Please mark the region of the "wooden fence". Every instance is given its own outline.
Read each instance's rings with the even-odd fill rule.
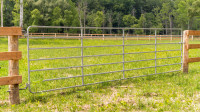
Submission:
[[[200,35],[200,31],[198,31],[186,30],[185,32],[184,30],[183,40],[184,38],[183,53],[183,71],[184,73],[188,73],[189,65],[189,63],[200,62],[200,57],[194,58],[189,58],[189,50],[192,49],[200,49],[200,44],[189,44],[189,38],[192,34],[194,36],[198,36]]]
[[[54,38],[59,37],[67,37],[65,38],[68,39],[72,39],[73,38],[67,38],[68,37],[73,37],[74,40],[75,39],[79,39],[81,38],[81,34],[64,33],[30,33],[29,35],[32,37],[56,37]],[[94,39],[111,40],[116,40],[121,39],[117,37],[121,37],[124,35],[120,34],[83,34],[83,37],[86,39]],[[125,34],[125,39],[128,40],[155,40],[155,35],[139,35],[129,34]],[[179,40],[181,39],[181,35],[157,35],[158,40]],[[197,38],[193,36],[192,35],[191,39],[194,40],[194,38]],[[105,38],[108,37],[110,38]]]
[[[0,86],[7,85],[9,85],[9,96],[10,104],[18,104],[20,103],[19,92],[19,84],[22,83],[22,76],[19,76],[19,61],[22,57],[22,52],[19,52],[18,49],[18,36],[21,36],[22,34],[21,28],[17,27],[1,27],[0,30],[0,35],[3,36],[8,36],[8,52],[0,52],[0,61],[10,60],[9,61],[9,76],[7,77],[0,77]]]
[[[22,76],[19,76],[19,61],[22,57],[22,52],[18,51],[18,40],[19,36],[22,36],[21,28],[15,27],[3,27],[1,28],[0,29],[0,36],[8,36],[8,52],[0,52],[0,61],[10,60],[9,61],[9,76],[7,77],[1,77],[0,80],[0,86],[5,85],[10,85],[9,88],[9,99],[11,104],[18,104],[20,103],[19,92],[19,84],[22,83]],[[200,62],[200,57],[196,58],[189,58],[189,49],[198,49],[200,48],[200,44],[189,44],[189,38],[192,34],[194,36],[198,36],[200,35],[200,31],[196,31],[186,30],[188,31],[184,31],[184,35],[183,36],[184,40],[183,51],[183,71],[184,73],[188,73],[189,63],[198,62]],[[58,34],[54,34],[52,35],[56,35]],[[68,35],[66,34],[66,36],[70,36]],[[99,35],[100,34],[96,35],[99,36]],[[38,35],[40,35],[39,33]],[[93,34],[92,36],[94,36]]]

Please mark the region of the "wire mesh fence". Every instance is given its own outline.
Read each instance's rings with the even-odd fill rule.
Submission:
[[[182,69],[182,33],[181,29],[170,29],[126,28],[97,28],[89,27],[85,28],[77,27],[43,26],[32,26],[27,29],[28,39],[27,37],[28,47],[28,63],[29,89],[31,93],[46,92],[89,85],[90,85],[113,81],[115,81],[133,78],[148,76],[160,74],[177,73]]]

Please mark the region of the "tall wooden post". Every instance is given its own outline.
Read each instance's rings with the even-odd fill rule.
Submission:
[[[22,83],[22,76],[19,76],[19,59],[23,58],[22,57],[22,52],[19,52],[18,49],[18,36],[21,36],[22,34],[21,28],[19,27],[1,27],[0,30],[0,35],[3,36],[8,36],[8,51],[10,52],[0,52],[0,61],[9,60],[9,77],[0,77],[0,86],[9,85],[9,96],[10,104],[18,104],[20,103],[19,92],[19,84]]]
[[[184,31],[183,40],[184,40],[183,49],[183,71],[184,73],[188,73],[189,65],[188,58],[189,60],[189,48],[188,50],[189,42],[189,33],[188,35],[189,31],[188,30],[186,31]]]
[[[19,92],[19,85],[17,84],[13,85],[10,85],[9,88],[10,91],[9,94],[10,103],[13,104],[18,104],[20,103]],[[19,60],[10,60],[9,63],[9,76],[18,76],[19,74]],[[14,51],[18,51],[18,36],[8,36],[8,48],[9,46],[8,51],[10,52]]]

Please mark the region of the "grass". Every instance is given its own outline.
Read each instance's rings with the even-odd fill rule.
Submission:
[[[21,103],[20,105],[9,105],[8,98],[8,86],[2,86],[0,93],[0,111],[71,111],[146,111],[199,111],[200,109],[199,100],[200,91],[199,64],[195,63],[190,65],[190,74],[183,74],[179,72],[144,77],[100,84],[76,88],[67,89],[59,91],[44,93],[32,94],[27,90],[20,91]],[[42,80],[81,75],[81,68],[72,68],[70,69],[66,69],[35,72],[31,72],[31,90],[35,92],[43,90],[73,86],[82,84],[82,78],[66,79],[45,82]],[[77,48],[72,49],[64,49],[42,50],[32,50],[30,53],[30,58],[34,59],[51,58],[62,57],[81,56],[81,49]],[[81,66],[81,58],[73,59],[39,61],[31,61],[31,70],[77,66]],[[80,46],[81,40],[68,40],[56,39],[42,40],[36,39],[38,40],[30,40],[30,48],[52,47]],[[23,77],[23,84],[19,87],[23,88],[28,80],[28,75],[27,60],[26,39],[20,39],[20,49],[23,53],[23,58],[20,62],[20,73]],[[97,64],[122,62],[124,57],[116,55],[117,56],[108,56],[84,58],[84,65],[92,65]],[[84,48],[84,56],[92,55],[111,54],[115,54],[122,53],[122,47],[107,47],[105,48],[102,47],[98,48]],[[111,65],[96,66],[88,67],[84,67],[84,74],[91,74],[105,72],[122,70],[124,64],[113,64]],[[119,79],[123,77],[123,72],[107,74],[92,76],[88,76],[84,78],[84,83],[87,84],[115,79]],[[118,45],[122,44],[122,40],[84,40],[84,46],[113,45]],[[125,46],[125,53],[154,51],[156,46],[149,45],[147,46]],[[142,60],[155,58],[155,53],[150,53],[146,54],[125,54],[125,61]],[[125,72],[125,78],[150,74],[154,74],[155,72],[154,68],[130,71]],[[125,64],[125,69],[132,69],[144,67],[155,66],[155,61],[149,61],[145,62],[134,62]],[[157,57],[160,58],[172,57],[181,55],[181,51],[174,51],[168,52],[157,53]],[[174,65],[172,66],[158,67],[156,72],[160,73],[180,69],[181,65]],[[181,62],[181,58],[177,58],[173,59],[165,59],[157,61],[157,65],[161,65],[179,63]],[[180,45],[158,45],[157,50],[170,50],[181,49]],[[8,67],[8,61],[4,61],[0,63],[1,68],[0,71],[0,76],[7,76],[8,72],[7,65]],[[127,40],[126,39],[125,44],[153,44],[155,41]],[[0,52],[7,51],[7,38],[0,38]],[[199,50],[190,50],[190,57],[200,57],[198,54]],[[158,41],[158,43],[166,43],[171,41]],[[194,41],[191,43],[199,43],[199,41]]]

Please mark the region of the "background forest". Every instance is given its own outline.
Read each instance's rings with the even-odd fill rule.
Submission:
[[[175,28],[190,29],[195,30],[200,29],[200,24],[198,24],[200,21],[200,0],[24,0],[24,30],[29,26],[34,25],[57,26],[61,26],[94,27],[124,27],[147,28]],[[4,26],[19,26],[19,18],[20,5],[19,0],[4,0]]]

